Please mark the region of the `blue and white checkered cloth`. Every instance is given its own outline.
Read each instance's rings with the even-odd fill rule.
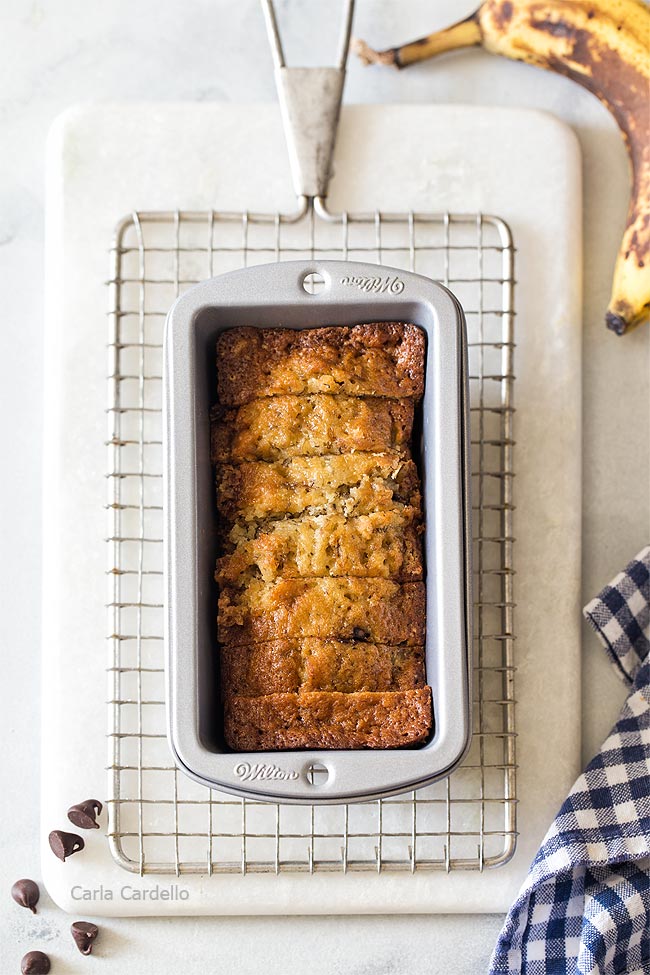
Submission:
[[[489,967],[493,975],[650,975],[650,547],[644,549],[583,611],[598,634],[621,677],[632,689],[616,725],[600,750],[576,782],[544,840],[518,896],[507,917]]]

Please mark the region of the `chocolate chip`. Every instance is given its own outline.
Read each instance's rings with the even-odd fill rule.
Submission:
[[[21,969],[22,975],[47,975],[50,971],[50,959],[46,954],[40,951],[30,951],[21,959]]]
[[[353,639],[356,641],[367,641],[370,635],[369,631],[357,626],[353,627]]]
[[[92,922],[76,921],[71,924],[71,934],[80,952],[85,955],[91,955],[93,944],[98,935],[99,931],[98,927]]]
[[[67,811],[68,818],[76,827],[84,829],[95,829],[100,827],[95,818],[102,812],[103,805],[99,800],[93,799],[89,799],[74,805]]]
[[[35,914],[37,913],[35,905],[39,902],[40,892],[38,885],[33,881],[29,879],[20,879],[13,884],[11,891],[11,895],[15,902],[21,906],[29,909]]]
[[[49,843],[51,848],[54,853],[60,860],[65,861],[66,857],[80,851],[84,848],[84,840],[78,835],[59,830],[54,830],[49,835]]]

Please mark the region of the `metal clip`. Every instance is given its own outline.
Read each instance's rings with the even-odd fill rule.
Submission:
[[[295,191],[299,197],[322,198],[326,196],[331,172],[331,166],[341,105],[355,0],[346,0],[337,67],[290,68],[286,66],[272,0],[261,0],[275,66],[275,76]]]

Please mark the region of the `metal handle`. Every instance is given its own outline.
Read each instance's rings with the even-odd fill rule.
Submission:
[[[286,67],[282,44],[277,22],[273,0],[262,0],[262,6],[265,17],[271,48],[276,68]],[[352,23],[354,11],[354,0],[346,0],[344,7],[344,16],[339,45],[338,69],[344,72],[350,43]]]
[[[275,66],[275,76],[294,185],[297,195],[302,198],[325,198],[331,173],[331,165],[341,105],[354,8],[354,0],[345,1],[337,67],[291,68],[286,66],[273,0],[261,0]]]

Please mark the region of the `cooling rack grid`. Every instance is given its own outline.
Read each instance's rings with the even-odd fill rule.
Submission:
[[[481,870],[507,862],[516,844],[516,788],[513,599],[513,461],[514,247],[508,226],[499,218],[478,214],[377,213],[330,213],[318,198],[291,214],[184,212],[132,213],[118,224],[111,252],[109,327],[108,483],[109,675],[109,839],[113,856],[125,869],[142,874],[357,871]],[[202,279],[236,268],[271,261],[321,258],[370,261],[427,275],[451,287],[464,307],[468,325],[471,423],[474,595],[473,742],[464,763],[447,779],[406,795],[344,806],[295,806],[242,800],[197,785],[176,769],[166,740],[163,649],[162,454],[162,344],[165,315],[179,293]]]

